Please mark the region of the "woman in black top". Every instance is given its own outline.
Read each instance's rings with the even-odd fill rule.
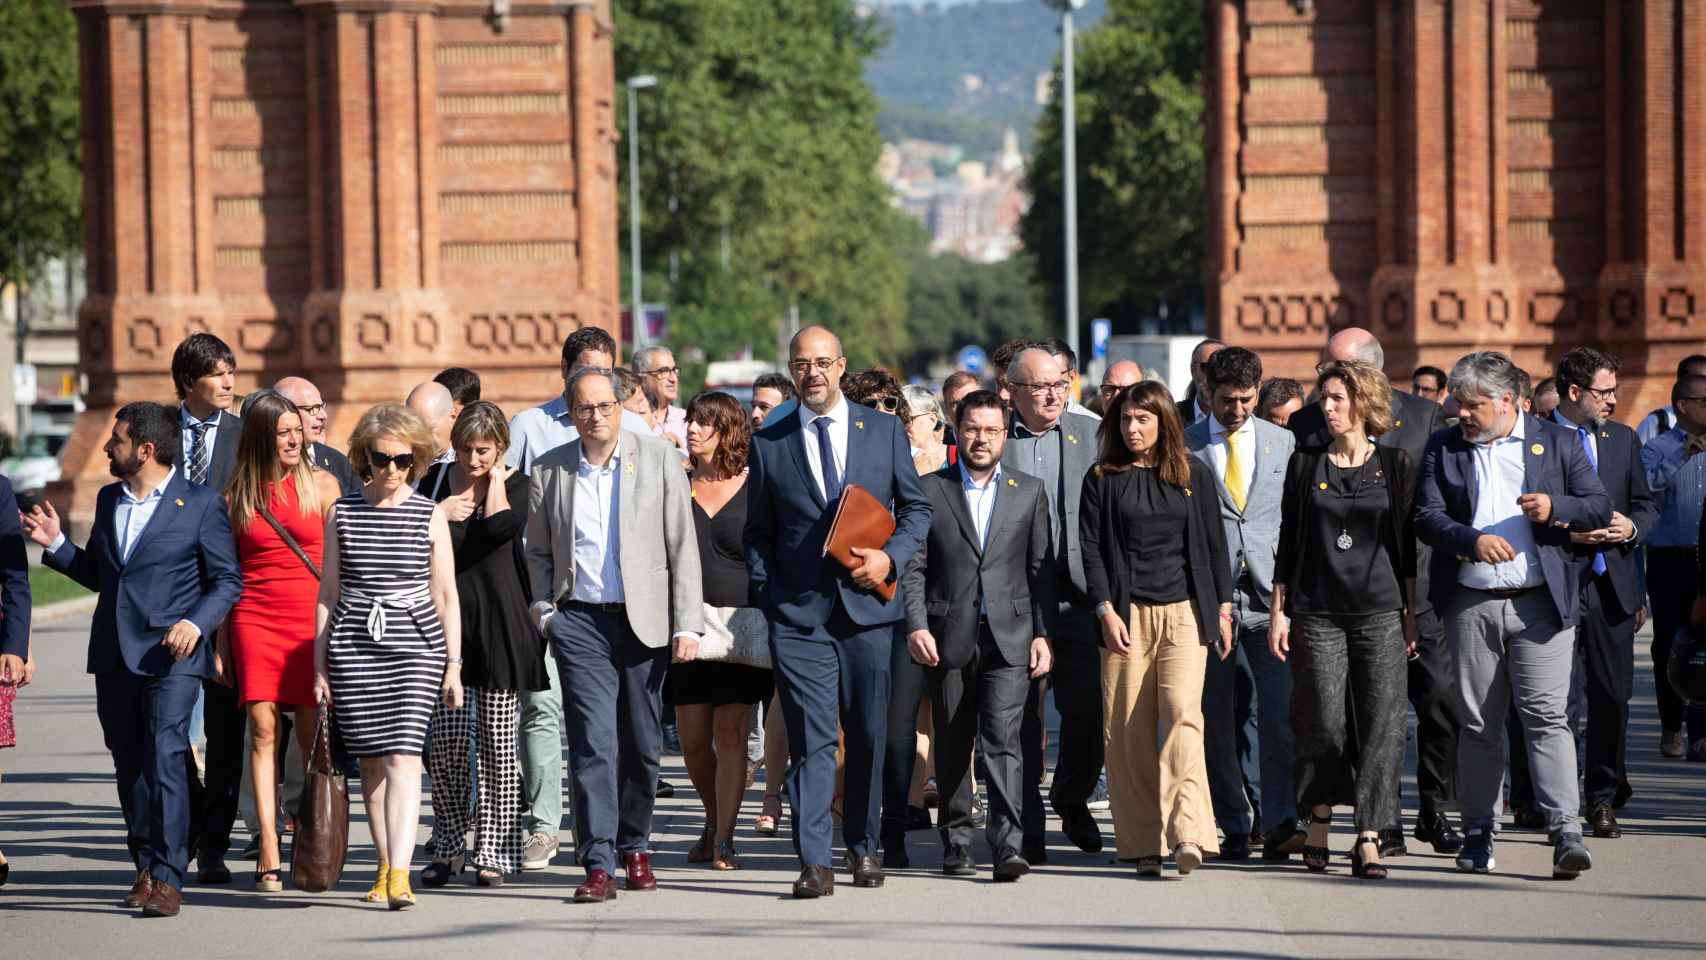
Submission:
[[[530,598],[520,535],[526,524],[528,497],[527,476],[510,471],[503,459],[510,435],[502,409],[485,400],[464,407],[451,432],[455,461],[435,465],[424,474],[418,489],[438,503],[449,524],[455,559],[463,638],[463,680],[469,694],[465,708],[449,709],[441,701],[432,719],[428,764],[433,782],[433,860],[421,874],[423,886],[441,887],[464,868],[464,835],[477,816],[476,883],[495,887],[520,866],[521,777],[517,751],[519,692],[547,690],[543,645],[527,614]],[[478,722],[478,811],[470,808],[469,757],[470,723]]]
[[[1390,384],[1379,370],[1358,362],[1329,364],[1317,378],[1320,400],[1332,440],[1324,451],[1298,451],[1290,461],[1282,506],[1282,526],[1275,568],[1269,646],[1279,660],[1294,652],[1291,721],[1296,742],[1295,765],[1299,809],[1308,807],[1311,819],[1303,857],[1310,871],[1326,870],[1332,804],[1354,801],[1358,840],[1352,852],[1353,874],[1370,879],[1385,879],[1388,870],[1380,861],[1378,831],[1397,820],[1400,773],[1405,741],[1406,657],[1416,646],[1413,606],[1416,559],[1412,523],[1414,465],[1402,448],[1377,446],[1374,439],[1393,427]],[[1355,758],[1345,758],[1348,680],[1360,747]],[[1343,783],[1348,759],[1355,768],[1354,789]]]
[[[1163,385],[1149,380],[1126,388],[1114,400],[1101,426],[1099,459],[1082,484],[1080,528],[1088,592],[1100,622],[1102,641],[1102,686],[1108,789],[1119,858],[1137,862],[1140,877],[1161,874],[1163,849],[1170,849],[1180,874],[1187,875],[1219,847],[1206,773],[1201,702],[1210,642],[1223,660],[1231,651],[1233,588],[1213,469],[1187,453],[1177,407]]]
[[[686,410],[688,447],[692,463],[691,483],[707,620],[727,626],[736,639],[735,649],[725,653],[704,642],[696,660],[669,665],[662,700],[673,707],[687,771],[705,810],[706,822],[700,838],[688,854],[688,862],[710,862],[716,870],[740,869],[732,839],[746,782],[746,740],[753,706],[769,699],[773,688],[771,669],[753,664],[752,648],[764,648],[763,661],[768,664],[767,643],[741,644],[740,638],[768,637],[762,614],[749,605],[749,581],[742,540],[746,516],[746,462],[751,430],[750,420],[734,397],[721,392],[698,394]],[[707,642],[714,625],[708,622]],[[742,662],[727,659],[733,652]]]

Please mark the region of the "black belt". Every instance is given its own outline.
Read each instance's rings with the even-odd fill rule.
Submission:
[[[607,614],[625,614],[626,609],[625,604],[620,602],[612,603],[599,603],[587,602],[570,599],[559,603],[559,609],[576,609]]]
[[[1542,588],[1537,587],[1528,587],[1505,589],[1493,589],[1471,588],[1488,595],[1501,599],[1512,599]]]

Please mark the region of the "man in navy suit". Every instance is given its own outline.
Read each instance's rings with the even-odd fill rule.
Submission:
[[[1617,403],[1619,358],[1590,347],[1578,347],[1565,354],[1554,367],[1560,401],[1549,418],[1574,433],[1607,492],[1613,510],[1607,528],[1572,533],[1571,541],[1594,551],[1583,570],[1574,695],[1585,709],[1585,804],[1591,829],[1597,838],[1615,838],[1622,835],[1613,810],[1628,797],[1625,744],[1634,669],[1634,636],[1645,619],[1645,599],[1636,562],[1636,550],[1657,522],[1658,508],[1641,465],[1641,442],[1632,428],[1610,420]]]
[[[1570,534],[1604,530],[1613,519],[1609,499],[1575,432],[1520,411],[1519,371],[1502,352],[1472,352],[1455,364],[1448,385],[1460,404],[1459,427],[1438,432],[1429,442],[1420,468],[1415,523],[1419,539],[1431,546],[1430,599],[1446,625],[1456,674],[1460,727],[1457,774],[1466,837],[1456,865],[1465,872],[1486,873],[1494,869],[1492,836],[1506,765],[1505,716],[1514,700],[1523,719],[1524,740],[1540,808],[1547,816],[1554,849],[1554,877],[1569,880],[1593,865],[1580,831],[1575,745],[1566,719],[1584,569],[1592,554],[1572,543]]]
[[[174,465],[179,450],[179,422],[173,410],[157,403],[139,402],[121,407],[105,450],[116,482],[98,492],[94,524],[84,549],[68,542],[52,505],[41,503],[21,520],[30,537],[44,548],[43,562],[100,595],[91,628],[87,670],[96,676],[97,712],[113,762],[130,850],[138,871],[125,903],[151,916],[176,916],[189,857],[191,811],[186,766],[190,717],[202,682],[215,674],[211,635],[243,590],[234,541],[223,500],[208,487],[190,483]]]
[[[744,537],[753,601],[769,615],[775,674],[792,756],[787,775],[796,850],[804,869],[793,887],[796,898],[832,895],[831,828],[838,713],[846,738],[843,833],[855,886],[880,887],[884,878],[876,853],[882,761],[889,696],[891,651],[904,610],[898,591],[887,603],[872,591],[883,583],[894,584],[928,532],[932,514],[911,458],[905,432],[898,418],[846,401],[839,386],[847,364],[837,337],[823,327],[807,327],[790,341],[789,369],[801,398],[798,411],[755,434],[749,455],[748,514]],[[862,565],[850,573],[824,554],[824,544],[841,492],[847,484],[859,484],[880,503],[891,504],[898,527],[883,548],[857,551]]]

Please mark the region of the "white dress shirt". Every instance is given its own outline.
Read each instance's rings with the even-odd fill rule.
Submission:
[[[578,428],[573,424],[565,397],[560,395],[545,404],[519,412],[510,422],[511,445],[506,453],[506,465],[523,473],[529,473],[533,462],[552,450],[578,438]],[[645,436],[655,435],[652,427],[642,416],[621,408],[619,427]]]
[[[801,438],[809,469],[821,492],[828,498],[824,485],[824,474],[819,452],[818,429],[814,422],[821,416],[830,417],[829,432],[837,475],[844,487],[846,483],[846,456],[850,416],[850,411],[845,396],[840,396],[834,406],[822,415],[815,413],[802,403],[798,409],[798,415],[803,425]]]
[[[989,528],[1002,474],[1001,466],[998,461],[993,472],[982,485],[977,484],[971,477],[963,461],[959,461],[962,480],[962,487],[973,522],[980,550],[986,548]]]
[[[203,440],[207,451],[210,476],[220,421],[223,411],[217,410],[204,421],[197,420],[188,410],[186,406],[180,404],[181,455],[187,470],[194,444],[196,432],[193,425],[201,423],[206,424]]]
[[[1225,485],[1226,468],[1228,457],[1228,444],[1235,445],[1240,458],[1242,473],[1242,500],[1247,504],[1254,477],[1254,417],[1247,417],[1236,432],[1229,434],[1217,417],[1209,416],[1210,444],[1207,449],[1208,457],[1218,479]]]
[[[619,550],[619,481],[620,453],[618,449],[603,466],[594,466],[582,457],[576,471],[573,514],[574,532],[575,579],[571,599],[587,603],[624,603]]]
[[[1484,443],[1472,443],[1472,447],[1478,492],[1471,526],[1481,533],[1499,536],[1507,541],[1516,555],[1513,560],[1496,564],[1486,564],[1471,560],[1460,564],[1458,581],[1462,586],[1485,590],[1507,590],[1540,586],[1545,581],[1532,525],[1516,503],[1523,494],[1524,464],[1526,449],[1524,430],[1525,417],[1518,413],[1510,435]]]

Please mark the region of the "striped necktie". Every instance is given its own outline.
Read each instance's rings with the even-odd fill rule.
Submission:
[[[193,483],[200,485],[207,485],[211,454],[206,435],[208,430],[212,428],[212,422],[192,422],[188,425],[193,432],[192,443],[187,459],[187,467],[188,479]]]

